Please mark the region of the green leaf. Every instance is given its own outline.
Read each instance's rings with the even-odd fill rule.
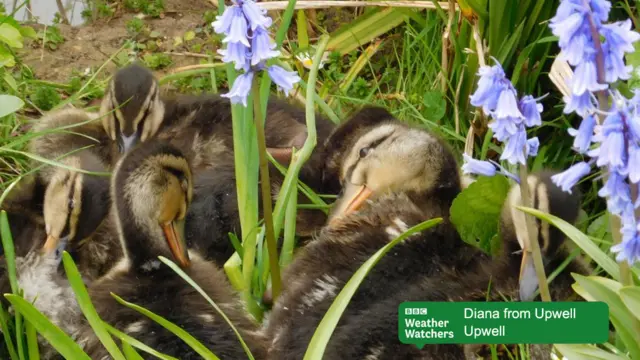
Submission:
[[[613,354],[601,349],[593,345],[579,344],[555,344],[556,349],[561,352],[564,357],[568,359],[583,359],[587,360],[591,359],[598,360],[629,360],[629,357]]]
[[[337,296],[319,324],[307,348],[304,358],[304,360],[321,360],[328,342],[344,311],[363,280],[384,255],[397,244],[413,234],[430,228],[442,222],[442,218],[434,218],[421,223],[409,229],[401,235],[380,249],[365,262],[360,267],[349,280]]]
[[[143,360],[143,359],[135,350],[131,345],[125,342],[123,343],[122,344],[122,348],[123,352],[126,357],[127,360]]]
[[[623,287],[623,288],[619,290],[619,294],[623,302],[631,313],[640,321],[640,287],[636,286]]]
[[[4,309],[1,302],[0,305],[0,330],[2,330],[3,338],[4,336],[5,345],[9,353],[11,360],[16,360],[19,358],[15,349],[9,328],[9,315]]]
[[[5,296],[12,305],[16,311],[20,312],[52,346],[66,359],[83,360],[91,360],[89,356],[83,352],[79,345],[74,342],[71,338],[49,320],[32,305],[20,296],[11,294],[5,294]]]
[[[0,108],[0,118],[16,112],[24,106],[24,102],[20,98],[10,95],[0,95],[0,104],[2,104]]]
[[[0,47],[0,67],[11,67],[15,66],[15,59],[13,55],[2,47]]]
[[[13,48],[23,48],[23,37],[18,29],[11,25],[7,23],[2,23],[4,24],[0,24],[0,40],[8,45]]]
[[[597,301],[603,301],[609,305],[610,318],[618,334],[624,342],[633,359],[640,358],[640,334],[636,333],[633,322],[633,317],[622,301],[618,294],[622,286],[619,282],[610,279],[597,276],[591,276],[587,277],[577,274],[572,274],[580,286],[587,292]]]
[[[477,180],[461,192],[453,202],[450,210],[452,222],[458,231],[463,241],[475,246],[490,254],[494,254],[500,249],[497,234],[500,214],[510,187],[508,180],[502,176],[494,176],[490,177],[480,176]]]
[[[376,9],[358,17],[356,20],[343,26],[331,34],[331,38],[327,46],[327,51],[337,51],[344,55],[362,46],[399,25],[404,22],[406,15],[402,12],[392,8],[386,8],[384,9]]]
[[[37,34],[35,30],[31,27],[22,25],[21,27],[20,25],[19,31],[22,36],[26,38],[36,39],[37,38]]]
[[[9,72],[5,72],[4,76],[3,77],[4,80],[7,84],[12,90],[17,92],[18,90],[16,81],[13,77]],[[0,64],[2,61],[0,58]]]
[[[16,273],[15,250],[7,214],[5,210],[1,210],[0,213],[0,234],[7,268],[6,269],[9,279],[11,290],[13,294],[18,294],[19,290]]]
[[[165,354],[163,354],[155,350],[141,342],[130,336],[122,332],[111,326],[105,322],[103,322],[103,326],[114,336],[120,339],[122,343],[127,343],[132,346],[138,349],[147,353],[163,360],[178,360],[178,359]]]
[[[231,321],[217,304],[207,295],[205,291],[190,278],[183,270],[170,260],[160,255],[159,259],[173,270],[204,297],[224,319],[235,333],[249,359],[254,360],[254,358],[250,350],[242,338],[242,337],[236,328]]]
[[[84,284],[81,276],[73,260],[67,251],[63,251],[63,264],[69,282],[76,296],[77,301],[84,315],[98,338],[114,360],[125,360],[125,357],[115,343],[106,329],[101,325],[103,323],[91,301],[90,297]]]
[[[572,225],[565,221],[557,217],[532,208],[518,207],[517,208],[536,217],[548,222],[556,227],[560,230],[579,247],[614,279],[619,281],[620,277],[619,266],[591,240],[587,236]]]
[[[199,341],[180,327],[160,316],[144,308],[132,303],[126,301],[112,293],[111,294],[119,303],[143,314],[162,326],[180,338],[195,351],[205,359],[210,360],[219,360],[219,358],[209,350]]]
[[[437,91],[428,91],[423,96],[423,104],[425,105],[424,114],[427,119],[435,122],[443,118],[445,114],[446,110],[446,102],[441,92]]]
[[[39,350],[39,346],[37,338],[37,332],[34,326],[30,322],[26,322],[25,326],[26,328],[27,343],[28,355],[28,360],[40,360]]]
[[[635,50],[631,53],[627,53],[625,56],[628,65],[632,65],[634,69],[640,67],[640,43],[636,42],[633,44]]]
[[[187,41],[193,40],[195,37],[195,32],[193,31],[187,31],[184,36],[184,40]]]
[[[307,50],[309,46],[309,41],[307,29],[307,20],[305,15],[304,10],[297,10],[297,22],[296,20],[297,27],[297,31],[298,45],[300,50]]]

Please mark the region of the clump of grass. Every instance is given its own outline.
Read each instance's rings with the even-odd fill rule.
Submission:
[[[124,3],[125,8],[131,11],[140,12],[146,15],[154,17],[159,17],[164,11],[164,0],[125,0]]]

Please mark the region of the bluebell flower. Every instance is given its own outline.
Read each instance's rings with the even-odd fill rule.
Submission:
[[[484,113],[489,113],[497,107],[498,103],[499,97],[503,90],[507,88],[506,80],[504,71],[500,65],[498,64],[492,66],[484,66],[480,68],[478,74],[480,77],[478,81],[478,87],[474,94],[471,95],[470,102],[474,107],[483,107]]]
[[[582,178],[590,173],[591,167],[589,163],[585,162],[580,162],[575,164],[568,169],[562,172],[551,177],[552,182],[562,189],[562,190],[571,194],[572,193],[572,189]]]
[[[607,116],[601,128],[601,132],[598,137],[600,141],[600,146],[597,155],[597,165],[601,167],[606,166],[619,172],[625,174],[627,169],[626,165],[628,158],[627,152],[625,146],[625,141],[623,119],[624,114],[617,110]]]
[[[605,39],[604,43],[609,45],[610,50],[621,56],[627,53],[631,53],[635,51],[633,43],[640,40],[640,34],[632,29],[632,23],[630,19],[610,24],[604,24],[601,29],[601,33]]]
[[[499,160],[507,160],[510,164],[514,164],[519,163],[525,165],[526,163],[526,146],[527,145],[526,132],[522,125],[517,132],[507,140],[505,147],[501,156]]]
[[[244,17],[241,8],[237,6],[230,6],[225,9],[222,15],[218,15],[215,21],[211,24],[213,27],[215,32],[221,34],[226,34],[230,32],[231,26],[234,21],[244,21]]]
[[[260,27],[265,29],[269,28],[272,24],[272,19],[265,15],[267,11],[257,6],[255,2],[251,0],[243,0],[240,1],[244,14],[248,20],[251,30],[254,31]]]
[[[638,143],[634,141],[629,146],[629,157],[628,161],[629,165],[628,170],[628,174],[629,180],[633,183],[638,183],[640,180],[640,147]]]
[[[527,156],[532,157],[536,156],[538,154],[539,144],[539,140],[536,136],[532,138],[527,140],[527,144],[526,153]]]
[[[288,71],[277,65],[272,65],[267,68],[268,73],[272,80],[277,85],[280,90],[283,90],[286,95],[288,95],[289,91],[293,89],[293,85],[299,81],[300,81],[300,78],[296,72],[292,71]]]
[[[280,52],[275,50],[276,44],[272,42],[266,30],[259,27],[256,30],[253,35],[252,42],[252,54],[251,65],[256,65],[262,61],[279,56]]]
[[[562,50],[559,56],[567,61],[570,65],[575,66],[579,64],[585,56],[585,54],[591,54],[595,53],[595,49],[593,43],[590,38],[590,34],[586,31],[583,30],[577,34],[575,34]]]
[[[612,252],[617,253],[616,258],[618,262],[626,261],[630,263],[639,262],[640,260],[640,225],[636,220],[633,208],[628,207],[624,212],[622,218],[622,223],[623,225],[621,231],[622,235],[622,239],[621,243],[611,247]]]
[[[487,161],[483,161],[474,159],[467,154],[463,154],[464,163],[462,167],[463,174],[476,174],[486,176],[493,176],[497,173],[497,168],[491,162]]]
[[[243,44],[247,47],[251,47],[250,46],[247,36],[247,23],[245,18],[241,11],[236,10],[232,19],[231,18],[231,23],[225,38],[221,41],[224,43],[233,42],[239,42]]]
[[[585,92],[581,95],[577,95],[573,94],[569,97],[565,97],[564,100],[566,104],[563,113],[568,114],[575,112],[580,116],[584,117],[591,113],[595,110],[595,107],[592,94],[589,92]]]
[[[495,118],[511,118],[516,121],[520,121],[524,119],[524,117],[522,113],[518,107],[518,103],[516,99],[516,93],[514,89],[508,88],[501,91],[499,96],[497,105],[495,111],[492,112],[492,116]]]
[[[247,71],[249,67],[249,61],[247,57],[248,47],[238,41],[237,43],[229,43],[225,49],[219,49],[218,53],[223,56],[222,60],[226,63],[233,62],[236,70],[245,69],[243,70]]]
[[[571,86],[572,93],[576,95],[580,95],[587,91],[593,92],[608,89],[608,84],[600,84],[597,80],[597,73],[595,61],[595,56],[591,56],[587,59],[585,59],[577,65],[572,79]]]
[[[586,153],[590,146],[592,142],[594,135],[594,129],[596,125],[596,121],[595,117],[591,113],[582,120],[578,129],[570,128],[568,131],[569,134],[574,137],[574,141],[573,146],[578,152],[582,154]]]
[[[622,212],[631,201],[630,190],[629,184],[625,180],[625,176],[620,174],[616,171],[610,171],[609,176],[603,187],[599,190],[598,194],[599,196],[607,199],[607,208],[613,215],[620,215]]]
[[[543,110],[542,104],[538,103],[537,100],[530,95],[526,95],[520,100],[519,105],[520,109],[522,109],[522,114],[525,119],[525,126],[529,127],[538,126],[542,124],[540,115]]]
[[[497,118],[490,122],[488,125],[492,130],[496,139],[503,142],[511,136],[517,133],[518,127],[518,120],[513,119],[509,118]]]
[[[246,108],[247,104],[247,98],[249,93],[251,89],[253,77],[254,75],[253,71],[249,71],[249,72],[239,75],[235,80],[231,89],[228,93],[220,95],[229,98],[233,104],[242,103]]]

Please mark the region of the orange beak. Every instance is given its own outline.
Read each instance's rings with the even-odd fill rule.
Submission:
[[[175,220],[161,225],[167,242],[174,258],[178,261],[179,265],[184,268],[190,266],[190,260],[184,238],[184,219],[182,220]]]
[[[340,200],[335,206],[331,216],[332,217],[331,222],[338,218],[356,211],[360,209],[367,199],[371,197],[373,193],[373,191],[365,185],[356,186],[349,184],[345,185],[344,200]]]
[[[519,278],[519,295],[520,301],[533,301],[535,292],[538,288],[539,281],[536,273],[533,258],[527,248],[523,249],[520,273]]]
[[[47,255],[50,254],[56,250],[58,246],[59,240],[59,238],[49,235],[48,235],[44,245],[42,249],[43,253]]]

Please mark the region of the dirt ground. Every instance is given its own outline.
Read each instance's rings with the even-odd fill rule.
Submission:
[[[110,18],[100,18],[94,23],[74,27],[67,25],[57,25],[65,40],[54,52],[35,45],[25,48],[22,58],[23,62],[30,66],[38,79],[62,83],[68,82],[73,70],[84,72],[88,68],[95,70],[105,63],[131,36],[127,32],[126,25],[136,14],[125,12],[121,9],[117,9],[114,16]],[[151,30],[160,34],[157,40],[160,50],[168,53],[173,61],[171,68],[157,72],[161,74],[175,67],[197,64],[202,59],[194,56],[184,55],[186,49],[174,46],[174,37],[184,36],[186,32],[205,25],[203,16],[205,11],[217,9],[207,0],[166,0],[164,18],[144,18],[144,22]],[[102,72],[109,75],[115,68],[115,64],[109,63]],[[35,25],[36,30],[44,27]],[[183,55],[171,54],[172,51]]]

